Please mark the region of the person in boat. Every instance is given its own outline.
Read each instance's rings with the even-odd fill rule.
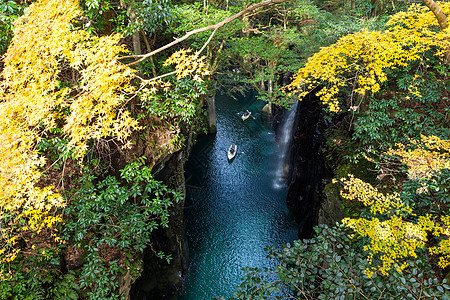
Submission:
[[[245,117],[249,115],[250,115],[250,111],[248,110],[246,110],[243,115]]]

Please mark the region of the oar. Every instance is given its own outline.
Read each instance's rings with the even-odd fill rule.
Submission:
[[[252,117],[255,121],[256,119],[251,113],[250,111],[250,117]],[[244,112],[244,114],[245,114],[245,113]]]
[[[245,152],[241,151],[238,150],[237,153],[245,154]],[[228,149],[224,150],[228,153]]]
[[[255,117],[254,117],[250,114],[249,118],[250,117],[251,117],[255,120],[256,120]],[[242,119],[242,115],[243,117],[245,113],[243,113],[240,115]],[[241,120],[246,121],[244,119]]]

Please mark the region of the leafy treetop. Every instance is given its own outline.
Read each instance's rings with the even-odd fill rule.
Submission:
[[[449,227],[450,219],[447,212],[437,212],[428,211],[424,214],[416,209],[412,209],[420,203],[409,204],[402,199],[398,193],[384,195],[371,185],[349,175],[349,179],[340,179],[344,186],[341,195],[346,200],[362,202],[368,209],[359,219],[347,218],[342,221],[360,235],[369,238],[369,244],[365,246],[371,267],[366,270],[367,275],[371,277],[375,271],[385,275],[392,268],[396,268],[400,271],[406,268],[408,264],[405,259],[409,257],[417,258],[417,251],[426,247],[431,236],[437,237],[437,245],[428,248],[429,252],[439,256],[438,264],[442,269],[450,265],[450,245],[449,241],[450,233]],[[408,149],[403,145],[398,145],[398,149],[388,151],[388,155],[399,157],[402,163],[408,167],[408,175],[410,180],[419,180],[421,187],[414,191],[404,191],[404,192],[420,194],[428,192],[431,187],[437,184],[436,180],[431,178],[435,175],[446,176],[444,172],[450,168],[450,145],[448,140],[443,140],[435,136],[422,136],[422,141],[412,141],[413,149]]]
[[[118,45],[120,34],[109,37],[93,37],[86,32],[76,28],[74,21],[80,14],[77,1],[68,1],[39,1],[29,7],[25,15],[18,19],[15,23],[14,37],[4,59],[5,66],[1,74],[0,106],[0,203],[2,217],[10,215],[15,217],[10,221],[18,226],[2,227],[2,236],[14,245],[18,235],[15,230],[21,231],[29,228],[39,231],[46,226],[50,227],[62,219],[60,215],[51,213],[56,208],[64,206],[64,201],[54,190],[52,186],[40,187],[41,169],[45,162],[45,158],[39,155],[36,147],[41,138],[63,127],[62,132],[69,139],[69,147],[65,150],[77,157],[82,157],[87,148],[88,140],[111,136],[125,142],[132,129],[137,129],[137,123],[124,108],[127,96],[133,89],[130,83],[135,71],[117,62],[116,57],[126,49]],[[28,221],[24,223],[18,223],[23,217]]]
[[[419,60],[426,51],[433,49],[436,56],[443,58],[448,47],[449,33],[448,29],[440,30],[436,19],[432,12],[422,5],[414,4],[405,12],[401,12],[392,16],[388,22],[386,30],[382,31],[370,31],[366,30],[345,36],[329,47],[325,47],[308,59],[306,65],[298,71],[288,89],[291,92],[299,92],[300,98],[307,94],[317,86],[323,86],[317,94],[328,107],[331,112],[338,112],[341,108],[338,98],[340,92],[346,91],[364,96],[368,93],[377,93],[380,89],[380,83],[387,81],[386,70],[406,66],[409,62]],[[441,3],[442,10],[446,13],[450,13],[450,3]],[[353,105],[351,96],[349,105]]]

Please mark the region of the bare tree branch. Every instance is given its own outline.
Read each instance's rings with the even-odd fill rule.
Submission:
[[[177,73],[177,70],[155,77],[146,80],[141,78],[138,76],[137,76],[145,85],[140,88],[139,90],[141,90],[144,86],[150,82],[155,81],[168,76],[173,75]],[[217,27],[212,33],[207,41],[199,51],[194,55],[194,59],[197,58],[204,49],[209,43],[217,30]]]
[[[197,29],[188,32],[180,38],[176,39],[172,42],[153,51],[146,54],[140,55],[133,55],[121,57],[120,59],[133,58],[140,58],[132,63],[127,64],[127,66],[131,66],[137,64],[141,62],[147,58],[152,56],[181,42],[185,40],[189,37],[195,34],[205,31],[213,29],[217,30],[217,29],[234,20],[240,17],[246,13],[267,5],[277,4],[285,2],[287,0],[266,0],[259,3],[254,4],[243,10],[227,18],[216,24]]]
[[[195,55],[195,57],[198,57],[200,54],[210,42],[212,38],[216,32],[218,28],[215,28],[214,30],[206,42],[202,47]]]

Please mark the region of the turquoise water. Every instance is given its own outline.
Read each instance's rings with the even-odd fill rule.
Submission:
[[[187,187],[187,196],[185,208],[185,227],[188,240],[189,262],[189,273],[186,279],[184,291],[177,300],[197,300],[212,299],[216,296],[232,297],[236,286],[240,284],[244,274],[241,269],[246,266],[255,267],[268,267],[271,263],[264,248],[269,245],[282,245],[296,239],[297,231],[293,216],[288,210],[285,203],[287,190],[286,186],[280,186],[276,173],[279,164],[280,150],[275,141],[275,135],[268,120],[260,111],[265,104],[251,96],[238,101],[222,96],[217,96],[216,100],[217,122],[218,134],[200,138],[187,162],[185,175]],[[239,152],[231,163],[227,159],[227,149],[231,143],[237,144]],[[247,109],[251,110],[253,118],[242,121],[239,114]]]

